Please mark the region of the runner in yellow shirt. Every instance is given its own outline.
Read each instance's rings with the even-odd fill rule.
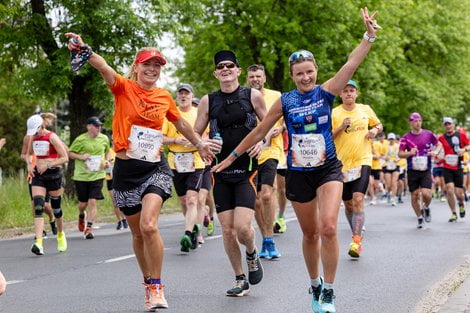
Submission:
[[[340,94],[342,102],[340,106],[334,108],[332,112],[332,120],[333,136],[336,149],[339,158],[343,164],[342,168],[344,180],[342,199],[345,204],[345,212],[352,231],[352,240],[349,250],[349,255],[356,258],[359,257],[362,249],[362,230],[364,226],[365,219],[364,204],[364,198],[369,182],[369,177],[371,172],[372,158],[372,152],[371,141],[378,133],[382,131],[382,125],[371,107],[367,105],[356,103],[356,99],[358,96],[358,87],[356,81],[350,80]]]
[[[199,222],[203,220],[204,214],[203,207],[198,206],[198,193],[201,186],[203,173],[205,164],[196,149],[183,135],[179,133],[174,125],[165,119],[162,130],[164,136],[164,143],[168,144],[169,151],[168,156],[168,163],[173,172],[173,184],[180,201],[185,219],[185,231],[180,241],[181,249],[182,252],[188,252],[192,249],[196,249],[201,241],[202,244],[201,235]],[[192,106],[193,89],[191,85],[187,84],[181,84],[177,89],[177,94],[176,98],[179,113],[190,125],[194,125],[197,115],[197,109]]]
[[[389,133],[387,136],[388,141],[386,157],[385,158],[385,165],[384,170],[385,182],[388,198],[388,203],[391,203],[392,206],[396,206],[397,202],[398,179],[400,172],[399,168],[398,163],[400,159],[398,155],[399,149],[399,144],[396,135],[393,133]]]
[[[257,194],[256,201],[255,217],[261,233],[263,237],[262,247],[259,253],[259,258],[274,259],[278,259],[281,255],[276,247],[273,236],[273,226],[275,218],[276,204],[275,180],[277,171],[277,167],[280,161],[283,157],[283,143],[282,132],[284,128],[278,121],[265,138],[265,142],[258,160]],[[260,91],[263,95],[267,111],[271,108],[275,101],[282,97],[280,92],[264,88],[266,80],[264,65],[254,64],[247,68],[247,82],[250,88],[254,88]]]

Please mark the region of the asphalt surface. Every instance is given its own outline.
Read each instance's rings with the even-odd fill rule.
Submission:
[[[353,260],[346,254],[351,237],[349,228],[341,208],[339,225],[340,257],[335,286],[337,311],[347,313],[394,313],[415,312],[417,303],[426,296],[428,290],[465,261],[466,255],[470,254],[470,224],[467,220],[470,216],[452,224],[447,222],[450,215],[447,204],[434,201],[432,205],[433,221],[421,230],[416,229],[416,221],[408,200],[394,208],[389,203],[366,207],[366,227],[363,252],[359,259]],[[78,230],[67,233],[69,249],[66,253],[57,253],[55,237],[44,240],[46,255],[39,257],[30,252],[32,236],[0,241],[0,268],[7,280],[7,293],[0,298],[0,312],[143,312],[143,292],[141,275],[131,248],[130,231],[116,231],[112,224],[103,225],[95,231],[95,240],[84,240]],[[301,234],[293,212],[290,208],[287,213],[288,227],[287,232],[274,238],[283,257],[278,261],[263,261],[266,276],[259,285],[251,286],[251,293],[248,297],[236,298],[225,297],[225,291],[231,287],[234,277],[223,247],[218,225],[213,237],[208,237],[202,247],[187,255],[179,252],[179,240],[183,231],[183,221],[181,215],[161,216],[160,225],[166,247],[165,252],[163,280],[166,295],[170,308],[162,311],[183,313],[196,312],[218,313],[261,312],[311,312],[308,291],[309,281],[301,251]],[[257,233],[257,244],[262,241]]]

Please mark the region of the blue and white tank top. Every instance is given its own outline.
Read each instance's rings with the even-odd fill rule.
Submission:
[[[330,162],[336,160],[336,152],[333,140],[331,118],[331,111],[335,96],[332,94],[322,89],[317,85],[313,90],[305,94],[301,93],[296,89],[282,94],[281,99],[283,113],[289,136],[289,145],[287,162],[289,170],[304,171],[311,171],[322,168]]]

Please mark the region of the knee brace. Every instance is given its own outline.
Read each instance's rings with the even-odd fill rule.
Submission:
[[[44,211],[45,200],[44,196],[35,196],[33,197],[34,211],[34,217],[37,218],[43,217]]]
[[[61,218],[63,214],[62,210],[61,209],[61,196],[56,196],[58,197],[51,196],[51,207],[55,218]]]

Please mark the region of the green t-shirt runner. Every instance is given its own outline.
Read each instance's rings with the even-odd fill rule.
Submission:
[[[105,178],[105,173],[104,166],[106,153],[110,151],[110,143],[108,137],[105,135],[100,133],[95,138],[91,138],[88,133],[83,133],[75,139],[70,147],[70,151],[79,154],[88,154],[91,156],[85,161],[77,159],[76,158],[74,172],[72,179],[76,181],[94,181]]]

